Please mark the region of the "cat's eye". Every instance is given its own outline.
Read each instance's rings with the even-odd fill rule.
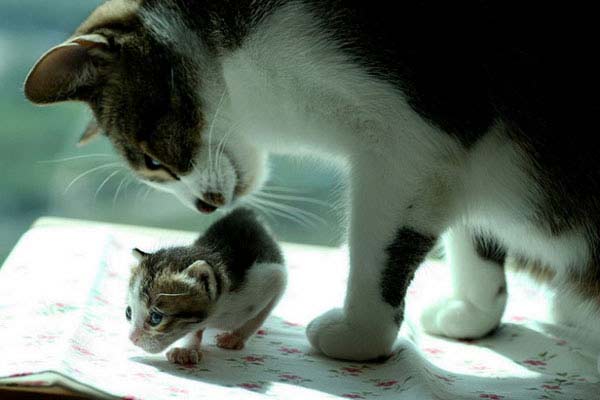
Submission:
[[[154,311],[150,313],[149,320],[149,324],[152,326],[157,326],[162,321],[163,317],[163,315],[157,312]]]
[[[129,305],[126,309],[125,314],[127,320],[130,321],[132,316],[132,310],[130,306]]]
[[[145,163],[146,168],[151,171],[159,170],[160,169],[164,168],[161,162],[147,155],[144,155]]]

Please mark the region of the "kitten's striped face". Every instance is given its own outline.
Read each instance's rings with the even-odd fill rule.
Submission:
[[[97,122],[97,129],[89,130],[83,139],[87,140],[99,133],[105,134],[133,171],[141,180],[158,189],[171,192],[186,205],[201,212],[211,212],[218,208],[227,206],[256,189],[263,181],[265,156],[238,134],[239,126],[234,125],[228,114],[228,97],[216,57],[200,44],[176,40],[178,26],[185,24],[175,12],[150,10],[142,0],[111,0],[99,7],[68,41],[46,53],[33,68],[25,83],[25,93],[33,103],[42,104],[73,100],[89,103]]]
[[[203,261],[195,261],[188,266],[172,252],[161,251],[154,254],[144,254],[140,258],[140,263],[132,270],[125,311],[125,317],[131,325],[129,336],[132,343],[150,353],[159,353],[179,339],[198,328],[210,315],[217,297],[216,284],[212,268]]]

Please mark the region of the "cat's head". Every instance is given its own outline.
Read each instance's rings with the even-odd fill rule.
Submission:
[[[213,267],[203,260],[191,261],[189,252],[184,248],[164,249],[152,254],[145,253],[135,248],[134,253],[140,263],[134,267],[130,278],[125,315],[131,326],[129,336],[132,343],[151,353],[159,353],[176,341],[200,326],[212,313],[219,296],[219,286]]]
[[[216,50],[205,46],[176,9],[156,6],[161,3],[142,0],[110,0],[101,5],[77,30],[68,41],[51,49],[39,59],[28,76],[24,85],[26,97],[32,102],[43,105],[66,101],[80,101],[89,104],[95,119],[80,140],[82,144],[101,134],[106,135],[127,164],[140,179],[156,188],[173,193],[186,205],[203,212],[211,212],[217,208],[230,205],[262,184],[265,177],[265,154],[244,137],[228,116],[229,98]]]

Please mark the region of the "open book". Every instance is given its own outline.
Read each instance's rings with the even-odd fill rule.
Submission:
[[[289,286],[285,296],[266,323],[241,351],[223,350],[214,345],[214,332],[209,331],[204,340],[204,357],[196,367],[177,366],[169,363],[163,355],[150,355],[130,344],[127,335],[128,326],[125,317],[125,297],[129,268],[134,261],[130,253],[132,246],[151,250],[170,244],[191,243],[197,234],[44,218],[25,234],[0,271],[0,387],[31,390],[58,387],[89,396],[132,399],[206,398],[211,399],[285,398],[426,399],[598,399],[598,374],[594,350],[576,341],[567,327],[553,327],[543,323],[545,300],[542,294],[534,291],[523,281],[511,278],[511,298],[503,326],[491,337],[475,341],[455,341],[424,335],[407,323],[403,324],[396,352],[384,363],[356,363],[330,360],[312,351],[304,335],[304,327],[311,318],[343,301],[348,260],[346,250],[287,244],[283,246],[289,270]],[[420,306],[434,294],[442,292],[446,267],[440,262],[428,262],[420,270],[409,291],[407,320],[414,320]]]

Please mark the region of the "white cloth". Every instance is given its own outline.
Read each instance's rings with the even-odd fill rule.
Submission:
[[[600,399],[600,381],[596,367],[596,349],[577,341],[571,328],[545,324],[546,306],[545,298],[522,281],[511,278],[509,305],[501,328],[493,335],[482,340],[463,342],[428,336],[404,325],[398,340],[398,349],[387,362],[379,364],[334,361],[313,353],[306,339],[303,328],[311,318],[343,301],[347,271],[347,250],[295,245],[283,245],[289,269],[289,287],[282,301],[261,329],[241,351],[221,350],[214,345],[214,332],[204,336],[204,357],[198,366],[186,367],[169,364],[163,355],[148,355],[128,342],[125,314],[125,295],[133,246],[148,250],[169,244],[190,242],[197,235],[165,233],[150,235],[118,228],[93,226],[38,227],[31,230],[22,238],[0,273],[0,385],[50,386],[58,384],[96,395],[129,399],[244,399],[265,397],[291,399],[349,398],[362,399]],[[416,313],[420,305],[434,293],[441,293],[446,269],[442,263],[428,262],[420,270],[409,291],[408,303],[409,315]]]

